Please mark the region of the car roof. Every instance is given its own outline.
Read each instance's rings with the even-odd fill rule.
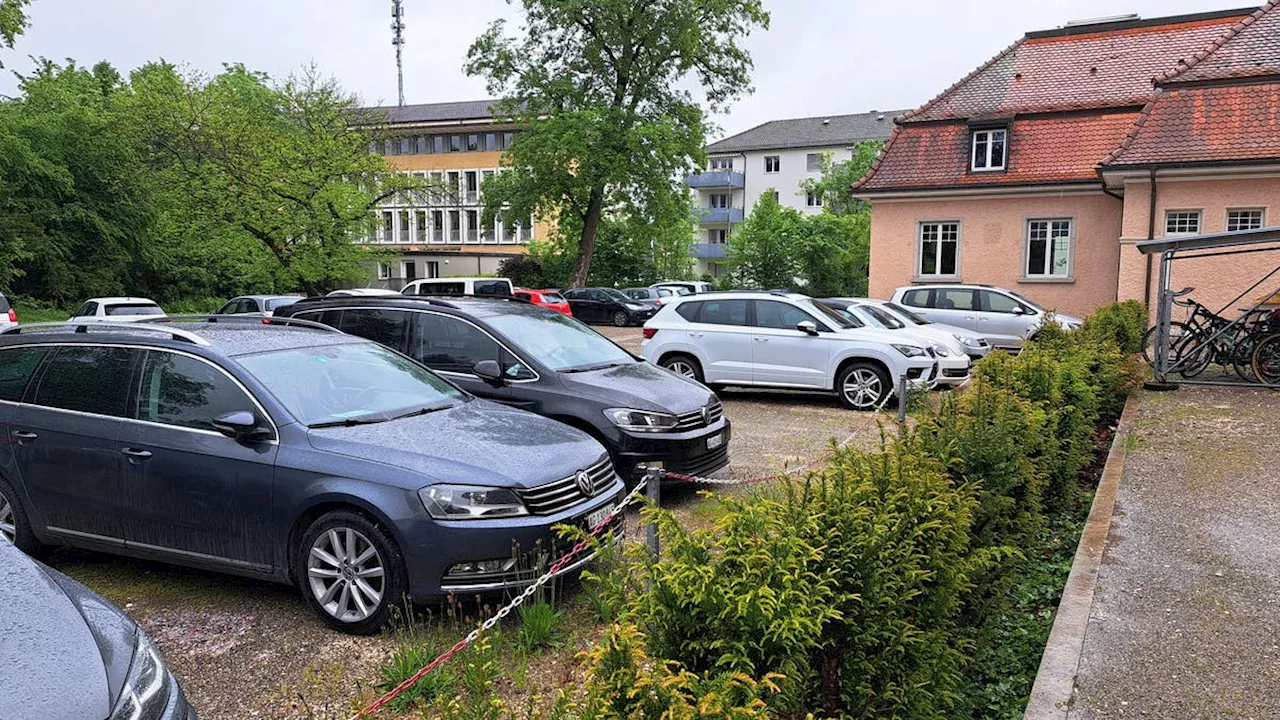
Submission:
[[[119,297],[101,297],[89,298],[83,302],[97,302],[101,304],[143,303],[158,304],[153,300],[143,297],[117,296]]]
[[[358,303],[360,307],[382,307],[408,309],[432,309],[480,318],[512,314],[536,315],[550,312],[554,312],[515,297],[501,296],[486,297],[454,295],[428,296],[410,295],[409,296],[335,297],[309,299],[283,308],[277,314],[282,317],[290,317],[298,313],[320,309],[339,309]]]
[[[1000,287],[987,284],[965,283],[930,283],[926,284],[922,284],[902,287],[897,290],[907,291],[917,289],[956,288],[974,288],[989,289],[1005,291],[1005,289]]]
[[[27,343],[54,343],[71,341],[77,344],[113,343],[186,350],[204,347],[222,355],[231,357],[262,352],[320,346],[365,343],[372,341],[330,330],[264,324],[260,322],[228,322],[221,320],[214,322],[148,323],[65,323],[67,329],[63,331],[51,324],[39,328],[40,332],[28,333],[14,332],[0,333],[0,345],[9,346]],[[193,342],[192,337],[200,339],[203,343]]]
[[[511,283],[508,278],[496,277],[480,277],[476,276],[460,277],[452,277],[422,278],[410,282],[409,284],[443,283],[452,282],[483,281],[498,281]]]
[[[240,295],[230,299],[232,300],[247,299],[264,300],[284,298],[296,298],[300,299],[306,297],[305,295],[297,294],[251,294],[247,295]]]
[[[733,290],[731,291],[713,291],[678,297],[677,301],[682,303],[715,299],[765,299],[769,297],[793,300],[813,299],[801,293],[793,293],[764,290]]]

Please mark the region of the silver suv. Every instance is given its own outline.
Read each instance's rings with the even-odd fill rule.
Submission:
[[[895,290],[892,301],[908,308],[932,322],[948,324],[976,332],[986,338],[991,345],[1004,348],[1018,348],[1038,331],[1051,311],[1010,290],[986,285],[937,284],[901,287]],[[1073,316],[1053,313],[1054,319],[1067,330],[1079,328],[1083,321]]]

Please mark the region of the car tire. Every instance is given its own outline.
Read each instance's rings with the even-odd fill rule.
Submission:
[[[7,481],[0,479],[0,534],[13,543],[15,547],[30,555],[35,554],[44,546],[36,538],[32,530],[28,515],[15,490]]]
[[[295,553],[295,578],[309,605],[329,627],[353,635],[375,635],[386,624],[391,610],[407,593],[407,577],[402,556],[396,544],[383,529],[362,515],[351,511],[333,511],[314,521],[303,535]]]
[[[866,362],[854,362],[844,367],[837,376],[835,388],[840,401],[846,408],[863,411],[875,410],[883,405],[886,397],[894,391],[888,374],[877,365]]]
[[[691,356],[684,354],[673,354],[662,358],[660,366],[680,376],[705,384],[703,372],[699,362]]]
[[[612,320],[613,325],[617,327],[626,327],[630,325],[631,321],[630,316],[625,312],[620,310],[613,313]]]

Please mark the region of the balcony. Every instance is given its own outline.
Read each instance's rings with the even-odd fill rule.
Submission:
[[[726,253],[727,245],[722,243],[696,243],[692,245],[692,254],[695,259],[706,259],[711,260],[726,258]]]
[[[744,218],[744,212],[742,208],[700,208],[700,213],[699,222],[703,224],[724,224],[728,223],[732,224],[741,223]]]
[[[745,173],[732,171],[709,171],[705,172],[692,174],[686,177],[686,183],[689,187],[697,189],[738,188],[745,188]]]

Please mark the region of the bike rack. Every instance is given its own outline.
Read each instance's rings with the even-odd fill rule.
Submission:
[[[1200,380],[1189,378],[1169,379],[1190,359],[1181,357],[1170,365],[1170,332],[1175,298],[1185,293],[1171,291],[1172,266],[1175,261],[1280,251],[1280,226],[1252,230],[1176,237],[1137,242],[1135,246],[1144,255],[1160,254],[1155,347],[1153,364],[1157,382],[1166,387],[1177,384],[1252,387],[1280,387],[1280,385],[1228,380]],[[1197,352],[1211,352],[1214,342],[1238,328],[1270,299],[1269,295],[1232,320],[1214,331]],[[1279,264],[1235,297],[1214,315],[1222,316],[1234,305],[1280,272]]]

